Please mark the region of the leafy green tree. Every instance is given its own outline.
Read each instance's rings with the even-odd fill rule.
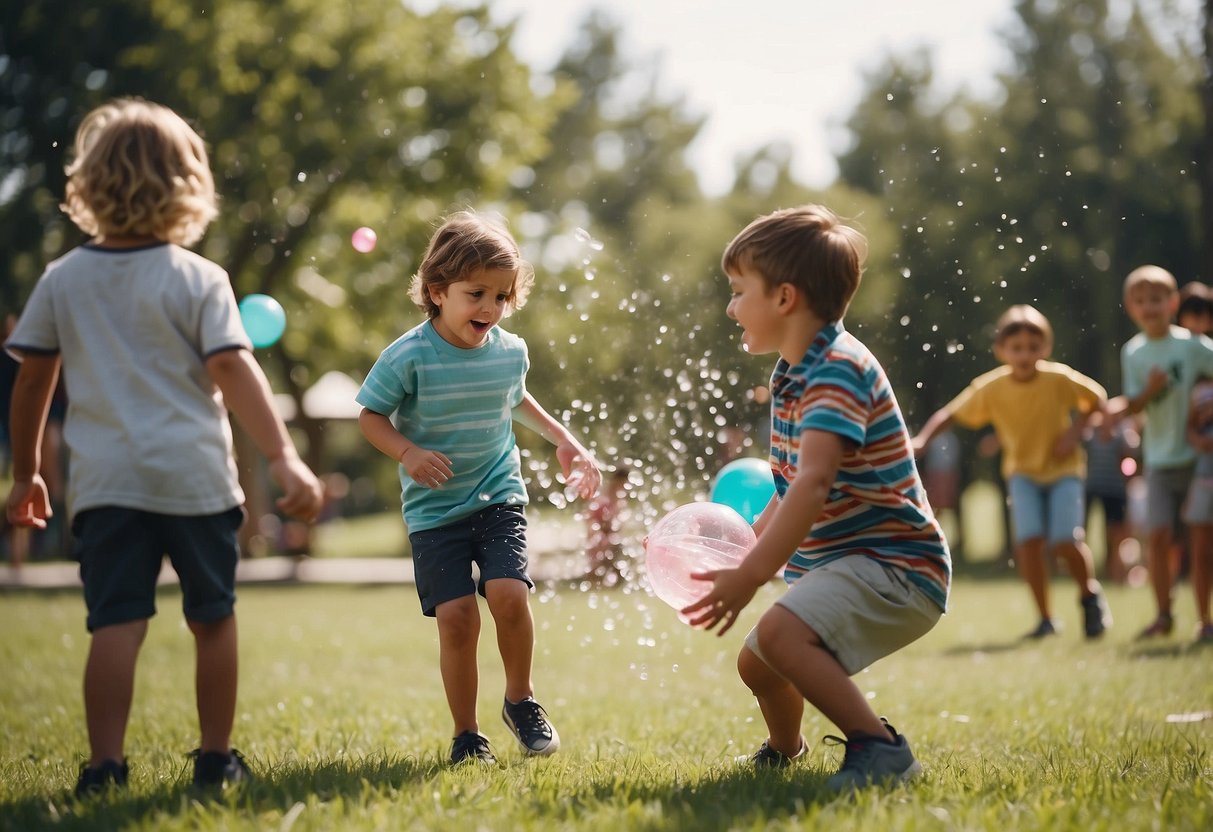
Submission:
[[[511,28],[491,25],[485,8],[440,8],[423,17],[393,0],[368,0],[352,15],[348,7],[310,0],[268,4],[251,0],[219,0],[201,12],[171,0],[107,3],[105,15],[71,0],[50,21],[43,4],[7,5],[2,94],[20,108],[1,141],[13,164],[14,197],[1,205],[4,215],[21,217],[21,227],[65,228],[54,206],[61,188],[62,155],[77,119],[92,106],[114,95],[138,95],[162,102],[194,121],[208,142],[223,206],[200,251],[228,268],[239,296],[254,291],[274,295],[288,310],[288,332],[270,354],[280,382],[299,404],[307,386],[328,369],[359,373],[393,337],[421,318],[407,298],[407,283],[438,217],[453,207],[482,204],[506,194],[511,175],[543,154],[557,101],[532,93],[530,70],[510,52]],[[16,240],[3,254],[22,297],[49,254],[73,240],[62,232]],[[381,243],[373,254],[357,254],[348,243],[352,231],[363,224],[377,230]],[[323,425],[300,415],[314,463],[322,456]],[[95,44],[97,49],[60,67],[73,42]],[[98,20],[109,37],[95,37]]]

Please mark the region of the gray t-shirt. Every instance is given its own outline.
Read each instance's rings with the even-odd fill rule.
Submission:
[[[233,455],[231,430],[221,395],[205,370],[205,358],[227,349],[252,347],[243,329],[228,274],[215,263],[173,244],[160,244],[136,249],[108,250],[83,245],[47,266],[5,347],[17,358],[29,353],[60,354],[68,404],[63,435],[69,450],[68,505],[72,514],[102,506],[119,506],[166,514],[197,515],[220,513],[244,502]]]

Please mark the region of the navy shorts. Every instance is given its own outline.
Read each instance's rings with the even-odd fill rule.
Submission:
[[[483,597],[487,581],[500,578],[511,578],[523,581],[530,587],[535,586],[527,573],[526,520],[522,506],[498,504],[490,506],[470,516],[444,526],[410,534],[416,587],[424,615],[432,617],[436,615],[436,607],[442,603],[479,592]],[[479,568],[479,584],[474,581],[472,572],[473,563]]]
[[[182,587],[184,616],[190,621],[207,622],[221,620],[233,613],[235,598],[235,571],[239,556],[238,531],[245,517],[242,506],[218,514],[194,516],[168,515],[121,507],[101,507],[80,512],[74,519],[75,552],[80,568],[88,614],[86,624],[90,632],[102,627],[148,619],[156,613],[155,599],[156,585],[164,555],[168,556]]]

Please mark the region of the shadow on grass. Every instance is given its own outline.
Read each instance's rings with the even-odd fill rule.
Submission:
[[[617,806],[621,800],[631,805],[626,814],[628,830],[667,830],[673,828],[710,832],[748,828],[761,828],[812,813],[818,808],[843,798],[828,788],[825,781],[833,772],[809,765],[799,764],[785,771],[755,770],[745,765],[707,772],[702,778],[673,783],[640,779],[621,782],[612,779],[583,790],[587,810],[597,806]],[[649,807],[654,812],[634,811],[638,803]]]
[[[357,759],[310,762],[285,762],[265,771],[256,771],[256,781],[222,792],[197,790],[188,783],[188,774],[179,782],[161,784],[151,790],[113,790],[90,800],[76,801],[68,789],[56,793],[35,795],[0,804],[0,831],[41,829],[76,830],[142,828],[156,827],[156,818],[207,815],[207,805],[215,806],[217,820],[232,807],[255,814],[278,810],[285,814],[298,803],[306,803],[310,797],[324,802],[340,798],[354,800],[370,791],[379,792],[397,790],[433,778],[442,767],[436,762],[386,755],[375,755]]]

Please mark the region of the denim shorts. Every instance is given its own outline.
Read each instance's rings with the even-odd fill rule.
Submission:
[[[246,517],[241,506],[218,514],[194,516],[167,515],[122,507],[102,507],[81,511],[74,519],[72,527],[88,615],[86,623],[88,630],[151,618],[156,613],[155,594],[163,559],[167,555],[181,583],[183,611],[188,620],[200,622],[219,621],[233,613],[235,601],[235,572],[239,556],[238,531]]]
[[[497,504],[447,525],[410,534],[416,587],[424,615],[434,617],[439,604],[479,592],[483,597],[487,580],[510,578],[522,581],[529,587],[535,586],[527,573],[526,520],[522,506]],[[473,579],[472,564],[479,569],[479,583]]]
[[[1007,481],[1015,543],[1021,543],[1044,536],[1049,544],[1079,542],[1085,540],[1085,500],[1083,483],[1079,477],[1064,477],[1050,483],[1041,484],[1023,475],[1014,475]]]

